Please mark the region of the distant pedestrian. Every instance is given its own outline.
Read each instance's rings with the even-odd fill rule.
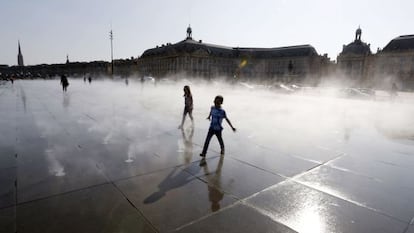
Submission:
[[[61,84],[64,92],[68,91],[67,90],[67,86],[68,88],[69,84],[67,77],[63,74],[62,76],[61,74]]]
[[[187,85],[183,87],[184,95],[184,102],[185,104],[182,119],[181,123],[178,128],[181,129],[183,128],[184,123],[186,115],[188,114],[192,122],[192,124],[194,124],[193,115],[192,117],[193,104],[193,100],[191,91],[189,86]]]
[[[92,79],[90,75],[88,78],[88,82],[91,83],[92,81]]]
[[[206,137],[202,152],[200,155],[201,157],[205,157],[211,139],[213,135],[217,135],[216,136],[219,142],[221,150],[220,154],[223,155],[225,154],[225,150],[224,143],[222,137],[222,129],[223,131],[222,123],[223,117],[227,122],[234,132],[236,131],[236,127],[235,129],[228,118],[227,118],[225,110],[221,108],[222,103],[223,105],[223,100],[224,100],[222,96],[219,95],[215,97],[214,102],[214,106],[211,107],[210,113],[207,119],[211,121],[208,133]]]
[[[394,83],[393,82],[390,92],[390,96],[391,100],[392,100],[396,99],[394,98],[398,96],[398,88],[396,84]]]

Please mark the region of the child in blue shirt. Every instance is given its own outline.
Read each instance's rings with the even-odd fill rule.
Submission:
[[[214,102],[214,106],[211,107],[210,113],[207,119],[211,121],[209,129],[204,145],[202,152],[200,155],[201,157],[205,157],[211,139],[213,135],[217,135],[216,136],[219,142],[221,150],[221,155],[224,155],[225,151],[224,144],[222,137],[222,129],[223,131],[222,122],[223,118],[225,119],[235,133],[236,130],[232,125],[229,119],[227,118],[225,110],[222,109],[221,106],[223,103],[223,97],[219,95],[215,97]]]

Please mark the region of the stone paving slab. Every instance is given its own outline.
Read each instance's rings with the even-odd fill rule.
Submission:
[[[16,231],[16,208],[14,205],[13,207],[5,208],[0,209],[0,232],[5,233],[15,233]]]
[[[322,166],[306,174],[299,178],[300,181],[307,185],[323,191],[346,200],[348,200],[373,209],[384,214],[400,220],[409,223],[414,215],[414,190],[404,185],[400,186],[399,183],[391,182],[386,182],[382,180],[364,176],[329,167],[330,166]]]
[[[238,204],[225,210],[184,227],[176,231],[180,233],[231,233],[246,232],[269,233],[294,233],[295,231],[289,228],[284,225],[274,221],[268,216],[263,214],[251,207],[242,204]]]
[[[247,199],[246,203],[255,208],[260,212],[285,225],[299,232],[397,232],[403,232],[408,224],[393,218],[389,217],[377,212],[354,204],[297,183],[291,181],[287,181],[274,186],[262,192]]]
[[[94,187],[49,198],[38,201],[18,205],[17,210],[17,232],[89,232],[156,232],[145,219],[134,207],[129,204],[121,194],[113,185],[108,184]]]
[[[243,199],[268,187],[285,180],[285,178],[260,169],[225,156],[216,156],[205,161],[205,163],[193,163],[189,166],[185,168],[185,170],[198,177],[210,185],[215,187],[239,199]],[[201,169],[199,168],[200,164],[204,164]]]
[[[178,167],[170,169],[116,182],[116,185],[136,207],[142,211],[142,212],[160,232],[166,232],[171,231],[187,223],[198,219],[205,215],[216,211],[230,204],[234,203],[236,199],[226,194],[221,190],[204,182],[181,168]]]

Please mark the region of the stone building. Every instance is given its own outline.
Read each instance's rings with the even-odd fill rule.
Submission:
[[[372,81],[376,83],[382,84],[383,87],[391,87],[392,83],[396,83],[400,89],[407,89],[414,90],[414,35],[402,35],[390,41],[383,49],[378,51],[375,57],[375,64],[369,68],[371,68],[369,76],[373,79]]]
[[[187,29],[187,36],[184,40],[174,44],[168,43],[145,51],[137,61],[138,69],[142,75],[149,75],[157,77],[180,75],[187,75],[191,77],[204,77],[211,78],[218,77],[249,78],[269,80],[289,82],[300,82],[309,77],[311,78],[307,80],[316,80],[323,75],[327,66],[330,62],[328,57],[319,55],[311,45],[304,45],[274,48],[252,48],[232,47],[203,43],[202,40],[194,40],[192,37],[192,30],[190,26]]]
[[[381,51],[379,48],[376,54],[371,54],[370,45],[361,40],[362,29],[358,28],[355,34],[355,39],[352,43],[343,46],[343,49],[337,58],[337,74],[341,74],[341,78],[349,80],[351,85],[356,86],[362,86],[386,89],[391,87],[393,83],[396,83],[400,89],[414,90],[414,35],[406,35],[400,36],[390,41]]]
[[[361,39],[362,32],[361,28],[358,28],[355,33],[355,37],[354,41],[347,45],[343,45],[342,52],[338,55],[337,60],[337,70],[339,74],[343,74],[342,78],[348,78],[354,84],[362,84],[366,82],[368,77],[368,71],[372,61],[372,53],[370,49],[370,44],[365,43]]]

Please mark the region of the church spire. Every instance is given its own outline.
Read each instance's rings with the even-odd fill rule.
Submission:
[[[18,66],[24,66],[23,57],[22,53],[21,52],[20,41],[18,41]]]

